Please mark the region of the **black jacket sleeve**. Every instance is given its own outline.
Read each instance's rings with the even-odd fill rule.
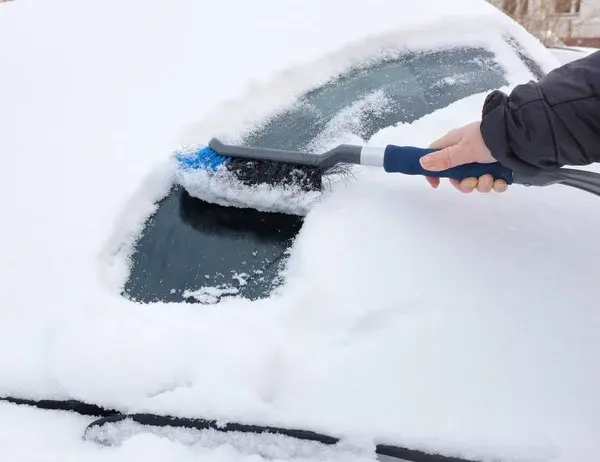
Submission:
[[[555,69],[536,82],[531,82],[514,87],[509,96],[497,90],[489,94],[483,106],[481,131],[485,144],[500,163],[516,171],[531,173],[540,169],[554,168],[566,165],[584,165],[600,161],[600,51]]]

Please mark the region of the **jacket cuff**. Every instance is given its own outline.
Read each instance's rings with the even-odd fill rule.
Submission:
[[[509,134],[507,130],[507,123],[508,111],[507,107],[508,101],[508,96],[499,90],[495,90],[487,96],[482,109],[482,118],[480,126],[481,135],[485,144],[490,151],[493,157],[502,165],[516,172],[527,174],[532,174],[540,171],[540,168],[525,162],[515,155],[510,146]]]

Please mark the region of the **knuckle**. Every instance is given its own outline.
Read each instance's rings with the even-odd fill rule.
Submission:
[[[450,149],[446,149],[440,153],[440,162],[442,166],[446,169],[450,168],[452,164],[452,154]]]

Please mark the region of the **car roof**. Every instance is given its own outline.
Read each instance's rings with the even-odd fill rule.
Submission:
[[[498,44],[502,33],[511,33],[548,71],[555,63],[538,42],[484,1],[413,1],[331,2],[221,1],[210,7],[194,1],[90,2],[33,0],[13,3],[0,13],[0,56],[6,64],[0,78],[4,101],[0,110],[2,166],[0,174],[2,224],[0,252],[9,262],[0,280],[3,296],[0,344],[0,392],[26,398],[77,399],[122,409],[141,407],[159,412],[318,427],[334,432],[376,431],[383,438],[435,450],[537,454],[537,446],[555,448],[545,435],[556,437],[556,411],[566,412],[565,422],[585,434],[597,421],[595,412],[570,408],[576,398],[549,404],[565,390],[575,390],[585,400],[598,376],[584,382],[583,368],[595,359],[590,338],[595,317],[586,310],[596,302],[594,280],[586,276],[597,250],[559,246],[555,260],[550,245],[567,239],[572,231],[553,228],[553,220],[574,222],[582,242],[592,242],[595,201],[572,192],[517,192],[504,202],[431,195],[412,179],[373,178],[339,194],[308,217],[296,245],[285,291],[275,297],[251,303],[237,300],[201,309],[184,304],[135,304],[119,295],[128,271],[128,256],[143,225],[173,184],[168,155],[182,142],[202,142],[217,133],[242,130],[246,123],[280,107],[298,92],[367,53],[396,44],[410,47],[477,40]],[[426,274],[444,276],[436,268],[440,261],[474,276],[478,291],[425,281]],[[403,133],[402,141],[424,144],[436,132],[458,121],[453,117],[415,134]],[[565,262],[569,290],[552,281],[559,262]],[[553,368],[550,352],[568,366],[561,378]],[[515,287],[513,272],[517,266],[532,274]],[[470,209],[487,217],[481,227],[471,227]],[[564,320],[560,304],[570,302],[572,317]],[[569,432],[557,444],[573,448]],[[374,343],[378,337],[388,339],[387,350]],[[352,392],[371,403],[351,402]],[[518,423],[521,436],[506,432]],[[477,102],[467,111],[475,118]],[[527,366],[538,363],[540,375]]]

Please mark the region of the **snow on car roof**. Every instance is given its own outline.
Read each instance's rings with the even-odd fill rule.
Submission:
[[[94,2],[20,0],[0,8],[1,103],[0,108],[0,169],[1,255],[0,394],[31,398],[77,399],[115,408],[300,427],[337,434],[361,434],[398,444],[471,456],[515,456],[583,460],[599,448],[595,433],[600,424],[598,355],[599,343],[597,215],[600,202],[586,194],[558,187],[544,191],[515,188],[504,196],[461,196],[449,188],[433,192],[418,178],[398,178],[371,172],[319,205],[309,215],[292,251],[287,282],[278,296],[255,302],[236,300],[201,308],[184,304],[135,304],[118,295],[128,267],[116,255],[129,246],[173,180],[166,160],[178,143],[243,126],[243,122],[287,103],[290,96],[365,53],[399,44],[419,46],[475,40],[497,42],[501,31],[511,31],[549,70],[555,63],[543,47],[484,1],[449,2],[445,0],[348,2],[344,1],[219,1],[207,7],[204,1],[101,1]],[[379,134],[379,139],[425,144],[457,123],[477,116],[484,94],[421,121]],[[306,66],[283,74],[270,93],[270,78],[291,66]]]

